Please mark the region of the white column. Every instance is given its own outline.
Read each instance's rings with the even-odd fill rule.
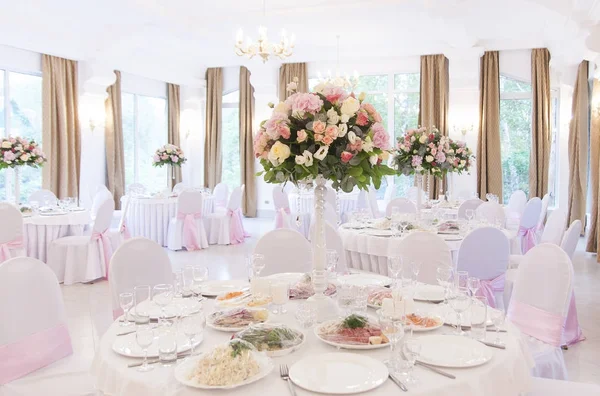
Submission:
[[[205,120],[206,94],[206,80],[200,80],[196,83],[187,85],[180,86],[181,113],[180,128],[180,137],[181,147],[189,161],[182,167],[183,172],[182,177],[184,182],[192,186],[203,186],[204,154]]]

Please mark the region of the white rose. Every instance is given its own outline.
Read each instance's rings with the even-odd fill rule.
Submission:
[[[318,150],[315,152],[314,157],[315,158],[316,158],[319,160],[323,160],[326,156],[328,152],[329,146],[320,146]]]
[[[278,141],[271,148],[269,152],[268,157],[269,161],[275,166],[277,166],[284,162],[291,154],[289,146]]]
[[[343,123],[338,126],[338,136],[340,137],[344,137],[346,134],[348,130],[347,124]]]
[[[314,87],[313,92],[318,93],[322,93],[326,85],[325,83],[319,83],[318,85]]]
[[[356,99],[352,97],[348,97],[342,104],[341,109],[342,114],[345,114],[351,116],[353,115],[359,110],[360,106],[360,102]]]
[[[450,154],[454,154],[454,150],[452,149],[450,149],[446,151],[448,152],[446,153]]]
[[[373,151],[374,145],[370,137],[367,137],[364,141],[362,146],[362,150],[366,152],[370,152]]]
[[[8,141],[4,141],[3,140],[1,148],[2,147],[3,148],[11,148],[12,146],[10,142]]]
[[[169,148],[165,151],[170,154],[172,151],[173,150]]]
[[[364,101],[366,97],[366,93],[365,92],[361,92],[358,97],[358,100],[362,102],[363,101]]]
[[[340,121],[343,123],[347,123],[349,120],[350,116],[345,114],[342,114],[340,118]]]
[[[434,157],[430,155],[426,156],[426,162],[427,162],[431,163],[434,159]]]
[[[290,110],[290,106],[288,105],[284,102],[278,102],[280,103],[276,105],[274,109],[274,112],[286,114],[288,114]]]
[[[376,165],[378,161],[378,157],[377,155],[373,155],[369,157],[369,161],[371,164],[372,165]]]
[[[21,155],[20,159],[23,161],[28,161],[30,157],[30,155],[26,153],[22,155]]]
[[[423,144],[427,141],[427,136],[425,135],[421,135],[420,139],[419,137],[419,142]]]
[[[466,162],[466,160],[461,160],[460,162],[460,166],[463,167],[465,166]]]
[[[415,136],[412,136],[411,138],[411,142],[414,142],[416,140]]]
[[[333,108],[332,108],[327,111],[328,123],[331,124],[336,125],[339,121],[339,116],[335,109]]]
[[[306,160],[305,165],[309,167],[313,165],[313,155],[310,151],[306,150],[305,150],[303,154]]]
[[[295,158],[295,163],[299,165],[304,165],[306,161],[306,158],[302,155],[296,155]]]
[[[353,131],[351,131],[347,133],[347,137],[350,144],[355,144],[356,140],[358,139],[356,135]]]

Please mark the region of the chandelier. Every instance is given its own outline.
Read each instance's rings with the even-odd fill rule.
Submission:
[[[336,36],[337,42],[337,59],[336,66],[335,75],[332,75],[331,70],[328,70],[327,75],[324,77],[320,71],[317,72],[318,81],[324,83],[329,83],[338,86],[342,87],[349,90],[354,90],[358,84],[359,80],[359,74],[355,69],[352,76],[347,73],[340,72],[340,47],[339,43],[340,37],[339,35]]]
[[[237,33],[235,47],[235,53],[239,56],[246,56],[250,59],[257,55],[261,58],[264,64],[271,56],[275,56],[282,60],[292,56],[295,43],[295,37],[293,33],[289,39],[284,29],[281,34],[281,41],[278,43],[272,43],[268,41],[267,30],[265,26],[259,26],[258,31],[258,39],[256,43],[248,36],[245,41],[242,29],[239,29]],[[266,17],[266,0],[263,0],[263,17]]]

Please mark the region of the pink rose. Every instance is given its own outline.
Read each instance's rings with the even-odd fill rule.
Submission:
[[[279,134],[285,139],[289,139],[291,134],[289,126],[285,125],[279,125],[278,130]]]
[[[319,142],[323,140],[324,136],[323,134],[316,134],[314,135],[315,141]]]
[[[280,126],[287,126],[289,120],[287,114],[283,113],[278,113],[276,112],[272,114],[270,119],[265,122],[264,126],[266,134],[273,140],[277,140],[281,136],[280,131]]]
[[[179,157],[178,157],[175,155],[171,156],[171,158],[172,162],[176,163],[179,162]]]
[[[324,133],[327,126],[326,123],[318,120],[313,122],[313,130],[316,134],[320,134]]]
[[[294,115],[302,115],[306,112],[314,114],[321,110],[323,103],[322,99],[317,95],[310,93],[295,93],[285,100],[286,105],[289,105]]]
[[[330,145],[333,143],[333,138],[330,138],[332,137],[325,135],[327,136],[323,137],[322,141],[324,144],[329,146]]]
[[[363,103],[361,106],[372,118],[374,122],[381,122],[382,120],[381,116],[377,111],[372,104],[368,103]]]
[[[323,90],[322,94],[325,96],[328,101],[334,104],[340,103],[348,97],[348,95],[343,88],[333,85],[327,85]]]
[[[363,141],[360,139],[356,139],[355,143],[347,145],[347,150],[358,152],[362,150]]]
[[[347,151],[343,151],[341,155],[341,160],[343,163],[347,163],[353,158],[354,154],[351,154],[353,153]]]
[[[168,159],[168,155],[164,154],[161,156],[162,161],[163,160],[167,160]]]
[[[356,124],[360,126],[365,126],[368,122],[369,121],[367,113],[364,111],[360,111],[357,113],[357,117]]]
[[[431,155],[434,155],[435,156],[437,152],[437,149],[433,148],[431,150]]]
[[[4,160],[7,161],[11,161],[15,160],[16,157],[14,153],[10,151],[5,151],[4,154]]]
[[[153,157],[153,162],[157,163],[161,161],[160,160],[159,156],[155,154]]]
[[[417,155],[414,155],[413,154],[411,163],[413,167],[417,167],[421,165],[422,163],[423,158],[422,157]]]
[[[334,125],[328,125],[325,130],[325,135],[333,139],[337,138],[339,133],[338,127]]]
[[[380,123],[374,123],[372,127],[373,135],[373,143],[375,147],[385,150],[389,149],[390,145],[389,136],[385,130],[384,126]]]
[[[307,138],[307,134],[306,130],[302,129],[303,130],[298,131],[297,136],[297,141],[300,143],[305,142]]]

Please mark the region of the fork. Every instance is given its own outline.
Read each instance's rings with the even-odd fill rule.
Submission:
[[[297,396],[295,391],[294,386],[290,379],[288,366],[285,364],[281,364],[280,367],[280,375],[282,379],[287,381],[288,387],[290,392],[292,396]]]

